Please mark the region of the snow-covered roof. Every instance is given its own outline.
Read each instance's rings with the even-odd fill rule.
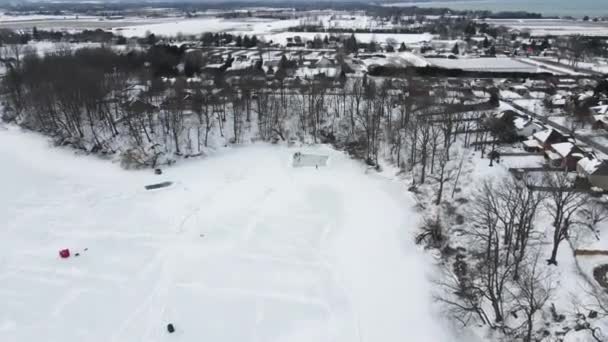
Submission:
[[[597,169],[600,165],[602,163],[601,160],[595,158],[591,158],[587,157],[588,158],[583,158],[577,162],[577,165],[588,175],[593,174]]]
[[[561,157],[566,157],[571,153],[575,146],[575,145],[570,142],[563,142],[565,143],[560,143],[552,144],[551,147],[554,151],[558,153]]]
[[[537,140],[532,139],[528,139],[528,140],[523,141],[523,143],[526,147],[533,148],[540,148],[542,147]]]
[[[543,80],[530,80],[527,82],[526,83],[533,87],[543,87],[547,86],[547,82]]]
[[[539,141],[544,143],[546,141],[553,131],[552,129],[547,129],[549,130],[544,130],[533,134],[533,137]]]
[[[608,125],[608,119],[605,114],[600,114],[602,115],[594,115],[593,114],[592,119],[594,123],[600,121],[605,124]]]
[[[584,158],[584,154],[579,152],[574,152],[576,153],[572,153],[571,156],[576,158],[580,159]]]
[[[330,67],[334,66],[334,62],[329,59],[325,57],[320,58],[315,64],[318,67]]]
[[[524,129],[531,121],[531,120],[520,117],[516,117],[513,122],[516,129],[519,130]]]
[[[551,100],[552,104],[555,105],[565,105],[566,103],[566,99],[562,97],[563,98],[555,98]]]
[[[597,114],[607,114],[608,112],[608,105],[601,105],[599,106],[591,107],[590,110]]]
[[[583,101],[592,97],[593,96],[593,92],[586,92],[579,95],[578,98],[579,101]]]
[[[546,156],[550,159],[553,160],[557,160],[564,159],[560,155],[551,151],[545,151]]]
[[[224,63],[211,63],[204,66],[207,68],[220,68],[225,65],[224,64]]]

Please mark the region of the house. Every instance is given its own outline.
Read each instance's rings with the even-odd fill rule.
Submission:
[[[304,47],[305,45],[305,43],[300,36],[296,36],[292,37],[287,37],[286,40],[286,47]]]
[[[555,88],[558,90],[567,91],[575,91],[579,86],[577,81],[573,79],[560,79],[557,83]]]
[[[532,91],[546,91],[554,87],[553,86],[550,82],[549,82],[545,80],[526,80],[525,85]]]
[[[319,68],[323,68],[334,67],[335,65],[334,61],[331,60],[325,57],[321,57],[315,64],[315,67]]]
[[[512,124],[516,135],[519,137],[524,137],[524,138],[532,136],[535,133],[544,129],[544,127],[536,122],[528,116],[517,112],[513,110],[505,110],[496,115],[495,118],[501,120],[506,124],[510,125]]]
[[[545,156],[548,160],[550,165],[554,167],[562,167],[568,170],[576,170],[578,161],[584,157],[584,151],[571,142],[563,142],[561,143],[552,144],[549,149],[545,150]]]
[[[544,129],[540,124],[536,123],[533,119],[529,117],[524,117],[518,116],[513,119],[513,123],[516,131],[516,134],[520,137],[528,137]]]
[[[600,188],[608,191],[608,162],[591,157],[587,157],[580,159],[576,166],[576,170],[580,177],[586,178],[592,186]]]
[[[601,105],[599,106],[591,107],[589,108],[593,115],[604,115],[608,114],[608,105]]]
[[[527,95],[529,91],[527,87],[523,85],[513,85],[508,89],[522,96]]]
[[[522,142],[523,146],[523,149],[527,152],[539,152],[543,151],[543,147],[537,140],[533,138],[528,138],[530,139],[525,140]]]
[[[556,94],[549,97],[548,102],[549,107],[554,108],[563,108],[566,106],[567,100],[565,96],[561,94]]]
[[[542,146],[543,150],[547,150],[550,149],[551,145],[568,141],[568,137],[553,129],[548,129],[534,133],[532,137]]]
[[[605,115],[593,115],[591,116],[592,124],[592,129],[601,129],[608,130],[608,117]]]

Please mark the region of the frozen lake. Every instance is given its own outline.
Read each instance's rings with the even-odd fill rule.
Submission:
[[[303,152],[329,155],[332,161],[327,168],[294,168],[289,164],[295,149],[265,145],[227,149],[203,160],[192,160],[168,169],[160,177],[149,171],[123,171],[115,164],[92,157],[75,155],[69,150],[50,148],[46,140],[33,134],[0,126],[0,173],[5,181],[0,199],[0,248],[2,252],[0,260],[0,341],[239,341],[347,341],[452,341],[431,305],[431,285],[426,274],[434,272],[430,261],[412,242],[418,219],[413,200],[402,183],[366,173],[362,165],[326,147],[297,149]],[[153,191],[144,191],[144,184],[173,181],[172,187]],[[69,247],[73,257],[59,259],[58,250]],[[166,324],[173,323],[177,331],[170,336],[166,331]]]

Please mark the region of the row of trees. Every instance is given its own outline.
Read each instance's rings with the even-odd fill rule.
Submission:
[[[235,77],[225,73],[205,74],[188,82],[177,68],[188,56],[183,49],[169,46],[155,46],[146,51],[120,54],[104,48],[86,48],[73,51],[66,47],[43,57],[32,51],[17,51],[18,62],[12,63],[3,83],[14,119],[27,126],[44,132],[62,141],[78,141],[80,147],[98,151],[125,151],[125,141],[129,148],[134,148],[145,166],[151,164],[161,150],[164,155],[203,153],[211,137],[239,143],[246,137],[257,136],[267,140],[297,137],[315,142],[328,141],[343,145],[373,165],[377,165],[380,154],[386,152],[399,164],[411,167],[421,165],[420,182],[424,183],[428,170],[436,170],[439,160],[439,145],[448,146],[453,125],[440,129],[432,122],[417,115],[431,110],[435,94],[418,95],[414,90],[421,88],[420,81],[413,79],[398,83],[390,80],[380,81],[362,77],[337,79],[320,77],[299,80],[287,77],[287,62],[280,63],[271,83],[259,68],[244,69]]]
[[[466,210],[467,219],[464,223],[463,237],[467,244],[466,254],[459,253],[453,262],[445,264],[445,274],[437,282],[441,289],[437,298],[446,305],[451,315],[463,324],[481,323],[499,331],[510,338],[533,341],[540,337],[538,329],[544,316],[540,314],[550,300],[554,289],[552,271],[542,262],[544,238],[544,217],[551,217],[550,237],[553,245],[546,263],[557,266],[558,249],[564,240],[586,231],[595,233],[596,225],[608,217],[605,206],[588,198],[585,193],[568,191],[572,184],[568,173],[546,173],[543,179],[544,191],[531,190],[527,185],[510,178],[499,181],[486,181],[478,189]],[[437,220],[426,224],[422,235],[426,238],[443,240],[441,224]],[[597,298],[600,304],[606,299]]]

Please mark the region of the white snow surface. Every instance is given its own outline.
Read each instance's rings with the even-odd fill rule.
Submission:
[[[432,263],[411,241],[418,220],[413,201],[403,184],[372,172],[366,174],[364,166],[327,147],[302,148],[297,151],[329,155],[332,161],[328,168],[292,168],[289,161],[296,149],[262,144],[222,149],[207,158],[183,162],[158,176],[149,171],[124,171],[115,164],[91,156],[75,155],[71,150],[49,147],[46,138],[11,127],[0,126],[0,172],[5,180],[0,197],[0,283],[0,341],[219,341],[366,341],[456,341],[433,308],[427,271],[432,273]],[[144,191],[144,184],[173,181],[172,187],[153,191]],[[61,260],[57,251],[69,247],[73,257]],[[166,324],[173,323],[177,331],[169,336]]]
[[[197,35],[206,32],[215,32],[234,31],[235,34],[260,35],[282,30],[298,25],[299,21],[294,19],[290,20],[266,19],[255,18],[245,19],[199,18],[190,19],[184,18],[175,18],[174,20],[161,22],[155,21],[115,28],[114,31],[128,37],[142,37],[149,33],[165,36],[173,36],[178,34],[193,35]]]
[[[532,73],[540,71],[536,67],[523,63],[516,59],[504,57],[493,57],[489,58],[461,58],[457,59],[437,58],[428,58],[427,61],[436,66],[449,69],[457,69],[479,71],[516,72],[530,72]]]

